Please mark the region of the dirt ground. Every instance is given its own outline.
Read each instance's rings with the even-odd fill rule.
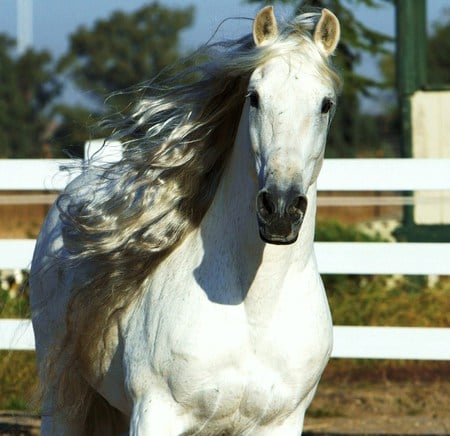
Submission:
[[[307,414],[305,422],[304,433],[317,435],[334,434],[362,435],[366,434],[401,435],[445,435],[450,434],[450,380],[444,381],[425,382],[417,381],[412,383],[383,381],[376,384],[372,383],[358,382],[354,383],[346,381],[342,386],[325,382],[321,384]]]
[[[450,434],[450,380],[438,381],[393,382],[385,380],[375,383],[345,381],[341,384],[325,380],[320,386],[307,415],[304,428],[304,434],[313,436],[326,435],[445,435]],[[34,436],[39,434],[39,418],[22,412],[2,412],[0,416],[0,435],[4,436],[8,435]]]

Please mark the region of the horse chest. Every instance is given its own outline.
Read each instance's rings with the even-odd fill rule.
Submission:
[[[307,395],[314,387],[323,368],[326,351],[313,352],[304,344],[292,343],[289,350],[285,341],[279,340],[269,331],[256,332],[249,328],[246,335],[237,335],[237,329],[231,328],[231,337],[229,341],[219,336],[215,345],[206,338],[197,337],[195,350],[181,347],[173,351],[170,367],[167,373],[167,383],[174,398],[199,429],[207,421],[212,427],[204,434],[216,434],[215,428],[229,428],[231,422],[235,428],[245,427],[250,422],[258,421],[259,425],[266,425],[290,414],[297,409]]]
[[[156,389],[167,392],[161,396],[175,399],[180,414],[187,416],[199,426],[206,422],[215,423],[220,430],[233,421],[238,426],[257,418],[259,422],[270,422],[293,412],[315,386],[328,358],[331,344],[331,321],[325,296],[313,262],[304,267],[301,274],[284,270],[280,273],[254,274],[250,286],[237,274],[232,260],[221,262],[221,268],[215,268],[214,258],[200,256],[201,262],[192,255],[183,257],[185,264],[169,259],[166,268],[159,270],[154,277],[143,305],[138,308],[139,315],[132,316],[126,334],[128,346],[125,351],[129,377],[135,395],[142,396]],[[216,434],[215,426],[209,430],[206,434]],[[214,273],[203,275],[203,268]],[[229,300],[222,300],[223,295],[228,295]]]
[[[141,362],[138,373],[151,371],[147,378],[158,380],[158,384],[166,385],[178,404],[182,406],[183,412],[190,415],[200,423],[206,420],[213,422],[253,419],[257,417],[261,422],[273,420],[280,416],[285,416],[292,412],[315,385],[327,359],[330,345],[330,333],[328,327],[328,309],[313,298],[306,313],[289,298],[289,293],[264,320],[250,314],[264,309],[265,305],[248,308],[244,303],[233,305],[222,305],[196,297],[187,292],[185,297],[194,299],[183,307],[195,307],[196,311],[182,310],[173,312],[173,316],[159,315],[158,304],[168,305],[164,298],[151,307],[145,334],[149,344],[147,357],[132,360]]]
[[[259,356],[249,354],[245,356],[232,356],[228,362],[212,362],[208,365],[201,365],[194,369],[191,365],[181,364],[177,365],[179,372],[173,372],[169,380],[173,396],[183,408],[185,412],[200,423],[208,421],[218,422],[222,420],[238,422],[247,419],[254,420],[257,416],[260,423],[269,422],[279,415],[286,415],[292,412],[302,399],[303,387],[291,374],[287,374],[272,366],[268,360]]]

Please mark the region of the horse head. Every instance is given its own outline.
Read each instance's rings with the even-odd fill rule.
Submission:
[[[336,101],[336,87],[325,70],[326,60],[334,51],[339,41],[340,27],[337,18],[325,8],[312,33],[312,38],[294,39],[298,45],[298,50],[292,50],[290,35],[279,35],[276,21],[272,7],[266,7],[257,14],[253,28],[253,38],[257,47],[270,52],[272,46],[277,52],[267,57],[267,61],[258,66],[251,75],[248,86],[247,103],[251,144],[255,158],[259,189],[256,200],[256,209],[260,235],[264,241],[275,244],[289,244],[296,241],[308,206],[307,195],[309,187],[315,183],[323,160],[327,132],[333,114]],[[291,33],[297,31],[293,27],[287,31]]]

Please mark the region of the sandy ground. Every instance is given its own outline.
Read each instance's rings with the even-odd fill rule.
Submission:
[[[322,434],[374,435],[378,434],[389,435],[445,435],[450,434],[450,380],[435,382],[396,382],[382,381],[374,384],[346,382],[339,390],[335,382],[331,385],[325,382],[321,384],[308,412],[305,422],[304,433],[317,435]]]

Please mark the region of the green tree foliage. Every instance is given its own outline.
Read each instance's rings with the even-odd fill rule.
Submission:
[[[182,9],[171,9],[157,3],[153,3],[140,9],[133,13],[115,12],[107,19],[97,21],[91,29],[80,27],[70,38],[70,45],[69,52],[61,60],[59,66],[60,71],[68,72],[79,87],[85,90],[89,90],[89,94],[101,104],[106,96],[119,90],[123,90],[150,79],[179,58],[179,40],[180,32],[192,24],[193,16],[193,8],[189,7]]]
[[[91,138],[96,139],[100,137],[104,137],[107,133],[102,131],[100,127],[95,127],[101,114],[79,104],[75,105],[58,104],[53,111],[57,114],[57,126],[52,135],[52,150],[54,155],[68,157],[83,157],[84,153],[84,144]]]
[[[427,83],[430,85],[450,85],[449,73],[450,69],[450,58],[447,53],[450,53],[450,9],[446,9],[441,15],[442,18],[437,22],[433,24],[431,32],[428,38],[427,49]],[[392,52],[384,53],[379,62],[379,68],[386,87],[394,91],[396,78],[395,58]]]
[[[443,19],[434,24],[433,30],[432,34],[428,40],[428,83],[433,84],[443,84],[450,85],[450,59],[449,55],[450,51],[450,9],[447,9],[443,15]]]
[[[294,14],[313,8],[327,8],[334,12],[341,22],[341,40],[336,53],[335,62],[344,80],[344,87],[339,103],[339,107],[331,128],[327,148],[327,157],[351,157],[357,155],[363,147],[367,146],[370,139],[368,133],[377,131],[377,127],[372,120],[360,111],[360,97],[370,97],[374,90],[378,89],[383,85],[372,78],[360,74],[355,70],[361,61],[363,52],[375,56],[388,52],[385,45],[392,40],[391,38],[366,26],[356,18],[354,10],[356,6],[363,5],[367,7],[378,8],[390,1],[388,0],[278,0],[278,2],[292,5]],[[272,3],[272,1],[248,0],[248,2],[263,3]]]
[[[22,158],[39,157],[45,154],[45,145],[48,138],[50,125],[50,115],[49,108],[54,99],[60,93],[60,86],[56,78],[52,65],[50,54],[46,51],[38,51],[29,50],[20,56],[14,58],[12,51],[15,45],[13,40],[0,34],[0,158]]]
[[[133,13],[115,12],[107,18],[99,20],[91,28],[81,27],[70,36],[69,51],[59,60],[58,71],[71,79],[80,90],[84,91],[88,101],[86,107],[59,105],[58,110],[60,125],[54,136],[54,142],[61,149],[77,154],[81,151],[83,143],[91,137],[100,137],[109,134],[100,129],[96,123],[111,111],[121,111],[135,98],[135,94],[125,92],[137,85],[149,80],[177,61],[180,55],[180,33],[192,24],[195,10],[191,7],[172,9],[155,2],[139,9]],[[105,98],[113,96],[105,105]]]

